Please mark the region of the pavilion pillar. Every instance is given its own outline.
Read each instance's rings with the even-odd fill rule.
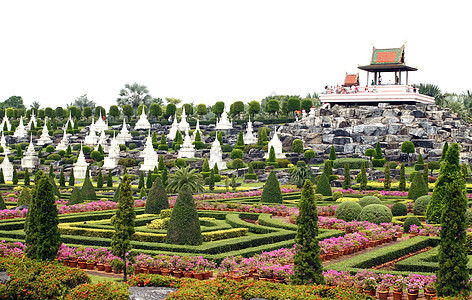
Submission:
[[[370,72],[367,72],[367,82],[366,86],[370,85],[369,84],[369,76]]]
[[[406,85],[408,85],[408,71],[406,71]]]

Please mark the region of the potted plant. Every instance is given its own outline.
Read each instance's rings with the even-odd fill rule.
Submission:
[[[424,291],[425,298],[429,300],[434,298],[436,295],[435,284],[437,279],[435,274],[431,275],[427,281],[425,282]]]
[[[123,270],[124,266],[124,263],[122,259],[118,258],[115,258],[111,260],[110,264],[112,268],[113,272],[118,274],[119,273]]]
[[[381,276],[381,280],[378,285],[377,287],[379,298],[382,300],[386,300],[388,297],[389,291],[391,286],[394,284],[395,280],[395,276],[390,274],[386,274]]]
[[[405,279],[407,286],[407,295],[409,300],[415,300],[418,298],[419,290],[423,288],[424,284],[422,276],[417,274],[410,274],[409,276],[405,278]]]
[[[375,277],[371,276],[365,277],[362,283],[362,287],[365,293],[369,294],[367,295],[375,296],[376,292],[376,288],[377,284]]]

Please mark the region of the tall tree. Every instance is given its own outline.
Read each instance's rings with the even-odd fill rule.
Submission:
[[[148,197],[146,202],[145,213],[148,214],[158,214],[164,209],[169,209],[169,205],[168,198],[166,191],[161,179],[157,177],[152,186],[149,192]]]
[[[74,101],[73,105],[83,111],[86,107],[88,107],[92,109],[94,109],[96,104],[95,103],[94,101],[88,99],[88,98],[87,94],[83,94],[85,95],[80,96]]]
[[[297,250],[294,256],[294,273],[291,278],[291,281],[295,284],[309,284],[313,283],[318,284],[326,284],[322,274],[323,268],[320,257],[320,248],[317,237],[318,235],[318,218],[315,197],[312,184],[310,180],[306,180],[303,187],[300,200],[298,205],[299,209],[299,214],[297,218],[297,232],[295,238],[295,242]]]
[[[107,187],[113,187],[113,182],[111,170],[110,168],[109,171],[107,175]]]
[[[187,167],[179,168],[175,173],[170,175],[170,181],[167,186],[167,190],[171,193],[175,193],[180,191],[184,184],[186,184],[191,193],[202,192],[204,183],[200,173],[198,173],[196,169],[189,170],[188,165]]]
[[[131,105],[133,109],[137,109],[140,104],[150,105],[152,101],[152,97],[149,93],[149,91],[145,85],[141,85],[137,83],[131,84],[125,84],[125,88],[120,90],[119,97],[117,101],[118,106],[123,107],[123,105],[127,104]]]
[[[117,256],[121,258],[124,264],[124,281],[127,282],[127,267],[126,267],[128,259],[130,258],[128,254],[132,248],[131,241],[135,231],[135,220],[136,214],[134,208],[134,202],[131,189],[129,176],[125,175],[121,183],[120,192],[120,198],[114,221],[113,223],[115,230],[111,240],[112,252]]]

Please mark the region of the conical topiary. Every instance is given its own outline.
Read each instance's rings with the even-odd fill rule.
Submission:
[[[84,199],[80,190],[79,187],[74,187],[72,191],[71,195],[67,203],[67,205],[73,205],[77,204],[85,202],[84,201]]]
[[[30,205],[31,203],[32,198],[28,188],[27,187],[23,187],[19,197],[18,200],[17,204],[18,206],[25,205]]]
[[[118,203],[120,199],[120,191],[121,183],[120,183],[115,191],[113,199],[113,201]]]
[[[415,174],[409,189],[408,196],[409,199],[415,200],[420,197],[426,195],[428,195],[428,188],[425,182],[421,173],[415,173]]]
[[[94,201],[97,199],[95,191],[92,183],[90,179],[90,177],[86,177],[84,181],[84,183],[81,189],[82,196],[83,196],[85,200],[90,200]]]
[[[0,168],[0,184],[5,184],[4,176],[3,172],[3,168]]]
[[[103,186],[103,178],[102,171],[100,170],[97,176],[97,184],[96,182],[97,188],[102,188]]]
[[[261,197],[261,202],[270,203],[282,203],[282,195],[279,182],[274,172],[272,171],[269,175],[266,183],[265,183],[263,191]]]
[[[0,210],[4,210],[8,208],[6,206],[4,200],[1,194],[0,195]]]
[[[406,189],[406,184],[405,171],[405,167],[403,163],[402,163],[400,167],[399,185],[399,190],[401,191],[405,191]]]
[[[73,168],[72,168],[69,173],[69,187],[74,186],[75,186],[75,179],[74,172]]]
[[[65,187],[66,183],[65,185],[66,182],[65,181],[64,169],[62,166],[59,178],[59,184],[61,187]]]
[[[166,243],[170,244],[191,245],[202,245],[202,240],[201,231],[196,206],[190,190],[186,183],[184,184],[181,189],[178,196],[170,218],[168,228],[167,230]]]
[[[110,169],[107,175],[107,187],[113,187],[113,181],[112,176],[111,169]]]
[[[316,193],[325,196],[332,196],[332,192],[328,177],[327,176],[324,172],[320,177],[316,186]]]
[[[145,183],[144,180],[144,175],[143,171],[140,171],[140,173],[138,185],[138,189],[139,189],[143,188]]]
[[[343,189],[347,189],[351,188],[351,183],[350,170],[349,163],[345,162],[347,163],[344,163],[344,174]]]
[[[144,187],[143,186],[140,190],[139,198],[142,199],[147,196],[146,191]]]
[[[12,182],[14,185],[18,184],[18,174],[15,167],[13,169],[13,173]]]
[[[55,181],[52,177],[49,177],[52,187],[54,195],[58,197],[59,199],[61,196],[59,190]]]
[[[333,161],[336,160],[336,154],[334,145],[332,145],[330,149],[329,160]]]
[[[147,175],[146,182],[146,188],[149,189],[152,187],[153,183],[152,178],[152,174],[150,170],[149,170]]]
[[[148,194],[148,197],[146,201],[145,213],[150,214],[159,214],[161,210],[165,209],[169,209],[168,197],[164,186],[161,179],[157,177],[154,182]]]

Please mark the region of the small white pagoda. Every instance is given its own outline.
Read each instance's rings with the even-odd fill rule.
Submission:
[[[195,149],[188,131],[188,129],[185,133],[185,138],[181,147],[178,154],[178,158],[194,158],[195,156]]]
[[[97,131],[95,127],[95,123],[93,115],[91,119],[91,121],[92,119],[91,124],[89,127],[89,131],[95,131],[93,132]]]
[[[67,122],[65,123],[64,128],[66,131],[69,123],[71,124],[71,128],[75,127],[74,126],[74,122],[71,115],[71,111],[69,111],[69,117]]]
[[[105,132],[106,131],[101,131],[98,142],[97,147],[98,150],[98,145],[100,145],[102,146],[102,150],[106,153],[108,153],[109,149],[107,138]]]
[[[210,168],[214,168],[215,162],[217,165],[219,170],[226,169],[226,162],[223,161],[222,156],[222,151],[221,146],[219,141],[216,137],[215,139],[210,150],[210,155],[209,164]]]
[[[67,135],[66,130],[64,130],[63,138],[61,139],[60,143],[56,146],[56,150],[58,151],[62,150],[66,150],[69,144],[68,136]]]
[[[11,153],[11,151],[8,146],[7,147],[5,136],[4,138],[4,134],[2,131],[2,135],[0,141],[0,145],[4,150],[4,152],[2,153],[9,154]]]
[[[108,130],[108,123],[104,121],[104,117],[102,117],[101,112],[100,110],[98,121],[95,124],[95,131],[99,132],[103,131]]]
[[[104,161],[103,168],[108,169],[112,169],[116,167],[120,158],[120,150],[118,141],[114,136],[111,141],[111,144],[109,148],[108,155],[108,156],[104,158]]]
[[[17,126],[13,135],[13,137],[21,138],[27,136],[27,129],[24,125],[22,115],[20,118],[19,125]]]
[[[155,154],[155,152],[152,143],[152,138],[149,130],[146,140],[145,146],[143,150],[139,155],[139,157],[143,158],[149,155],[151,155]]]
[[[172,140],[175,140],[176,134],[179,129],[179,125],[177,121],[177,116],[176,113],[171,127],[171,128],[167,137]]]
[[[1,162],[0,167],[3,171],[4,180],[7,181],[12,181],[13,179],[13,166],[9,160],[7,155],[8,154],[4,153],[4,159],[2,163]]]
[[[135,130],[147,130],[151,127],[144,110],[144,107],[138,121],[136,122],[135,126]]]
[[[76,163],[74,163],[74,177],[79,179],[83,179],[86,177],[86,173],[88,165],[88,164],[85,159],[85,157],[82,150],[82,146],[81,144],[80,152]]]
[[[186,131],[190,130],[190,126],[186,119],[187,118],[186,113],[186,111],[184,107],[182,113],[181,117],[181,121],[178,125],[178,129],[182,132],[186,132]]]
[[[233,128],[232,125],[232,124],[229,120],[227,114],[226,109],[225,109],[222,114],[219,120],[216,125],[215,129],[218,130],[228,130]]]
[[[52,143],[52,140],[50,136],[49,137],[49,132],[47,126],[47,121],[46,119],[43,127],[42,132],[42,133],[40,137],[37,142],[37,145],[43,145]]]
[[[12,130],[11,129],[11,125],[7,116],[6,117],[6,113],[5,115],[0,126],[0,130],[3,131],[5,124],[6,122],[7,126],[8,131]]]
[[[32,123],[35,128],[37,126],[37,122],[34,112],[34,110],[32,110],[31,114],[30,119],[27,125],[28,128],[31,128],[31,125]]]
[[[89,134],[85,137],[84,142],[85,145],[94,146],[97,144],[99,139],[95,132],[95,130],[91,129],[89,130]]]
[[[148,136],[146,142],[145,147],[140,156],[144,158],[144,161],[142,165],[141,163],[140,170],[143,171],[150,171],[154,170],[154,168],[158,166],[158,156],[153,147],[152,142],[152,138],[148,132]]]
[[[131,140],[132,138],[132,137],[127,128],[127,126],[125,120],[126,119],[123,119],[123,123],[121,131],[116,137],[118,144],[125,144],[125,142]]]
[[[249,116],[249,119],[246,130],[246,134],[245,132],[243,136],[245,144],[255,144],[257,143],[257,139],[254,135],[252,124],[252,123]]]
[[[277,130],[275,130],[274,134],[271,140],[268,144],[268,149],[264,157],[264,158],[268,158],[269,156],[270,151],[271,147],[274,147],[274,150],[276,158],[279,159],[285,158],[285,154],[283,154],[282,142],[280,140],[277,133]]]
[[[203,134],[200,128],[199,119],[197,119],[196,128],[193,133],[192,138],[193,143],[195,141],[196,133],[199,132],[203,142]]]
[[[34,145],[32,141],[32,137],[30,135],[30,143],[26,151],[23,155],[24,155],[22,159],[21,160],[21,165],[23,169],[29,168],[28,169],[32,170],[36,168],[36,166],[40,164],[40,160],[34,148]]]

